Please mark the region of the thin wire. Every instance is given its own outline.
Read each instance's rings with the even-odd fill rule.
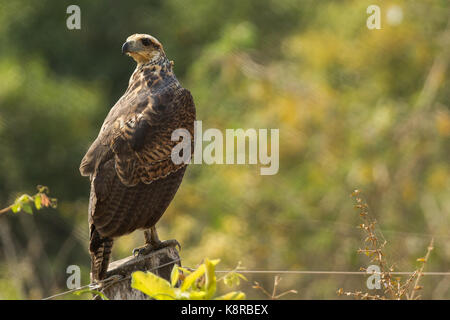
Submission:
[[[145,270],[148,271],[152,271],[175,263],[181,261],[181,260],[179,257],[178,259],[170,261],[170,262],[160,265],[160,266]],[[105,290],[114,284],[122,281],[131,279],[131,275],[124,277],[115,281],[112,281],[110,284],[103,287],[102,288],[103,292]],[[98,296],[99,295],[95,295],[93,298],[94,301]]]
[[[181,261],[180,257],[179,259],[173,260],[169,262],[153,268],[145,270],[148,271],[153,271],[158,269]],[[131,275],[124,277],[115,281],[108,286],[108,287],[114,283],[120,282],[129,279],[131,279]],[[105,288],[106,290],[106,287]]]
[[[217,270],[216,273],[228,273],[230,272],[256,274],[291,274],[320,275],[360,275],[383,274],[380,272],[373,272],[369,273],[364,271],[328,271],[294,270],[234,270]],[[422,275],[427,276],[425,275],[434,276],[450,276],[450,272],[422,272]],[[388,272],[392,275],[411,275],[416,272]]]
[[[251,274],[289,274],[312,275],[364,275],[383,274],[380,272],[374,272],[370,273],[363,271],[334,271],[302,270],[232,270],[216,270],[217,273],[228,273],[233,272]],[[131,276],[124,277],[117,279],[118,274],[94,284],[90,284],[74,289],[53,295],[41,300],[48,300],[60,296],[71,293],[90,287],[94,289],[107,282],[112,282],[103,289],[105,289],[116,283],[126,280],[131,279]],[[450,276],[450,272],[423,272],[422,276]],[[180,261],[180,259],[177,259],[161,265],[147,270],[148,271],[153,271]],[[391,275],[411,275],[416,272],[390,272]],[[184,267],[189,270],[195,270],[195,269],[188,267]]]
[[[91,283],[83,286],[50,296],[42,299],[43,300],[48,300],[71,293],[87,288],[90,288],[94,290],[99,288],[105,283],[110,282],[112,282],[103,288],[105,289],[111,286],[112,284],[120,282],[129,279],[131,279],[131,275],[129,276],[123,277],[119,275],[113,275],[113,276],[95,283]],[[169,265],[173,264],[177,262],[180,262],[181,258],[179,258],[169,262],[150,269],[145,270],[148,271],[153,271]],[[141,258],[141,260],[151,256],[155,254],[157,252],[150,254]]]
[[[84,286],[83,286],[73,289],[60,293],[58,293],[54,295],[41,299],[43,300],[48,300],[71,293],[87,288],[92,286],[94,284],[89,284]]]

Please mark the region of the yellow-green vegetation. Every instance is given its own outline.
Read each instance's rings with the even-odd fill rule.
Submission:
[[[360,245],[359,219],[354,213],[347,196],[356,186],[364,191],[380,230],[388,242],[384,252],[400,271],[410,271],[434,237],[434,248],[426,271],[450,271],[450,169],[450,124],[449,35],[448,24],[450,5],[448,0],[346,0],[276,0],[116,1],[113,6],[108,0],[78,1],[81,11],[81,30],[67,30],[65,22],[68,3],[63,1],[0,0],[0,208],[13,203],[19,193],[33,194],[37,183],[46,184],[58,200],[58,209],[43,208],[37,215],[8,214],[0,220],[0,298],[41,298],[66,290],[67,265],[80,265],[83,285],[89,283],[88,227],[87,222],[89,181],[79,175],[78,166],[87,148],[96,136],[107,113],[124,91],[135,65],[130,59],[121,55],[121,45],[129,35],[138,32],[152,34],[161,41],[181,83],[192,92],[197,108],[197,118],[203,121],[203,129],[278,128],[280,135],[280,163],[278,175],[261,176],[257,165],[190,165],[174,200],[157,226],[161,239],[177,239],[182,245],[181,257],[185,266],[194,266],[205,257],[220,257],[222,270],[232,269],[240,260],[247,270],[317,270],[356,271],[368,263],[366,256],[354,252]],[[287,299],[335,299],[337,287],[365,292],[365,277],[357,275],[310,275],[284,274],[278,291],[297,290],[299,294],[282,296]],[[423,276],[421,298],[450,299],[450,283],[445,276]],[[263,291],[250,289],[255,280],[264,288],[272,288],[274,274],[246,274],[249,281],[240,284],[248,299],[267,298]],[[118,240],[112,252],[114,260],[129,256],[133,248],[143,245],[143,235],[138,232]],[[368,5],[379,5],[381,12],[381,30],[369,30],[366,26]],[[402,13],[400,21],[388,18],[399,9]]]
[[[227,285],[232,286],[237,282],[238,284],[240,278],[245,279],[242,275],[234,272],[230,272],[225,276],[218,280],[215,273],[215,266],[219,263],[220,259],[210,260],[206,258],[204,262],[195,270],[190,270],[175,265],[172,270],[170,282],[150,272],[137,271],[132,274],[132,280],[131,285],[133,288],[141,291],[150,297],[157,300],[208,300],[212,299],[223,300],[240,300],[245,299],[245,293],[238,291],[234,291],[218,296],[216,294],[217,282],[223,280]]]
[[[36,210],[40,210],[44,207],[50,207],[55,209],[57,206],[57,199],[48,197],[49,189],[45,186],[37,186],[38,192],[32,196],[28,195],[29,194],[24,194],[16,198],[13,204],[5,208],[0,210],[0,215],[1,215],[10,211],[14,213],[18,212],[23,211],[30,214],[33,214],[33,206]]]
[[[364,243],[364,249],[359,249],[357,253],[364,254],[370,258],[370,263],[379,267],[379,272],[378,276],[380,289],[381,294],[365,291],[361,291],[345,292],[342,288],[337,291],[339,295],[351,296],[360,299],[383,300],[389,299],[396,300],[406,299],[409,300],[419,299],[421,297],[417,293],[424,288],[419,283],[423,276],[423,271],[433,249],[434,240],[432,238],[427,250],[426,256],[416,259],[421,264],[417,269],[405,278],[393,274],[396,265],[388,263],[385,253],[385,247],[388,241],[380,239],[380,235],[376,228],[376,221],[370,217],[368,204],[365,202],[360,190],[355,190],[352,194],[355,201],[355,207],[358,211],[359,215],[363,222],[358,227],[363,230],[365,236]],[[365,271],[371,274],[369,269],[362,266],[361,271]]]

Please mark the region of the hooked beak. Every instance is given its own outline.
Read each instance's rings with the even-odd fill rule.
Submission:
[[[130,42],[125,42],[122,47],[122,54],[125,54],[131,52],[131,46]]]

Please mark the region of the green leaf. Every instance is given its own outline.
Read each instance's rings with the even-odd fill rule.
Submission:
[[[210,299],[215,294],[216,288],[215,266],[218,262],[214,264],[213,261],[208,260],[210,259],[205,259],[205,270],[206,268],[205,277],[205,283],[206,299]]]
[[[11,209],[13,213],[17,213],[17,212],[21,211],[21,207],[20,203],[15,203],[15,204],[11,206]]]
[[[174,265],[174,266],[171,273],[171,286],[174,287],[175,287],[179,279],[179,275],[180,275],[179,271],[178,266]]]
[[[237,291],[239,292],[231,292],[221,296],[218,297],[214,300],[241,300],[245,299],[246,296],[245,295],[243,292]]]
[[[31,214],[33,214],[33,211],[31,205],[28,203],[24,203],[22,206],[23,210],[28,213]]]
[[[170,283],[166,280],[162,278],[157,276],[150,272],[137,271],[132,274],[132,278],[131,287],[141,291],[147,295],[155,299],[160,300],[174,300],[177,295],[175,290],[171,287]]]
[[[226,285],[230,287],[232,287],[234,285],[233,281],[233,277],[228,274],[224,277],[224,279],[223,280]]]
[[[180,281],[180,270],[187,270],[181,267],[175,266],[172,270],[170,278],[170,282],[149,272],[145,272],[137,271],[132,274],[132,279],[131,286],[136,289],[155,299],[162,300],[199,300],[212,299],[216,292],[217,282],[215,271],[215,266],[219,263],[220,259],[210,260],[206,258],[204,263],[200,265],[197,269],[189,274],[182,282],[180,288],[173,287]],[[245,294],[241,292],[232,292],[217,298],[219,299],[236,300],[245,298]],[[239,280],[241,276],[235,273],[234,277]]]
[[[104,293],[101,292],[97,290],[91,289],[84,289],[76,291],[75,290],[74,294],[79,295],[86,293],[91,293],[91,294],[100,296],[103,300],[109,300]]]
[[[247,281],[246,277],[239,273],[233,271],[226,274],[223,280],[226,285],[230,287],[237,286],[240,284],[240,279]]]
[[[191,300],[203,300],[208,299],[206,291],[202,290],[198,290],[196,291],[192,291],[188,292],[188,299]],[[179,293],[182,294],[182,292]],[[185,291],[184,293],[186,293]]]
[[[32,201],[32,199],[29,195],[25,194],[24,194],[21,196],[17,199],[16,198],[16,202],[19,202],[23,204],[28,202]]]
[[[193,272],[187,269],[182,267],[178,267],[178,270],[183,272],[183,273],[188,275],[192,273]]]
[[[40,194],[37,194],[34,198],[34,203],[37,210],[40,210],[42,207],[41,202],[41,198]]]
[[[205,269],[205,264],[202,264],[193,272],[187,276],[180,287],[181,291],[185,291],[192,287],[196,280],[200,278],[205,272],[206,268]]]
[[[237,272],[236,274],[237,274],[239,278],[243,279],[244,281],[248,281],[248,279],[242,274]]]
[[[212,259],[214,260],[209,260],[209,262],[215,266],[220,262],[220,259]]]

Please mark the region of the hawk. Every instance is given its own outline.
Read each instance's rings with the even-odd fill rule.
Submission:
[[[126,91],[109,112],[96,139],[89,148],[80,165],[81,175],[90,177],[91,186],[89,206],[89,218],[90,238],[89,249],[91,257],[91,281],[95,282],[105,278],[114,239],[140,229],[144,230],[145,243],[143,247],[133,250],[133,254],[147,252],[167,246],[178,244],[175,240],[159,241],[155,225],[164,213],[178,190],[187,166],[187,162],[175,163],[171,159],[172,148],[180,142],[171,140],[173,130],[186,128],[191,136],[191,150],[193,150],[194,138],[195,105],[191,93],[180,85],[173,71],[173,62],[168,60],[161,43],[154,37],[144,34],[135,34],[127,38],[122,47],[122,53],[132,57],[138,64],[131,77]]]

